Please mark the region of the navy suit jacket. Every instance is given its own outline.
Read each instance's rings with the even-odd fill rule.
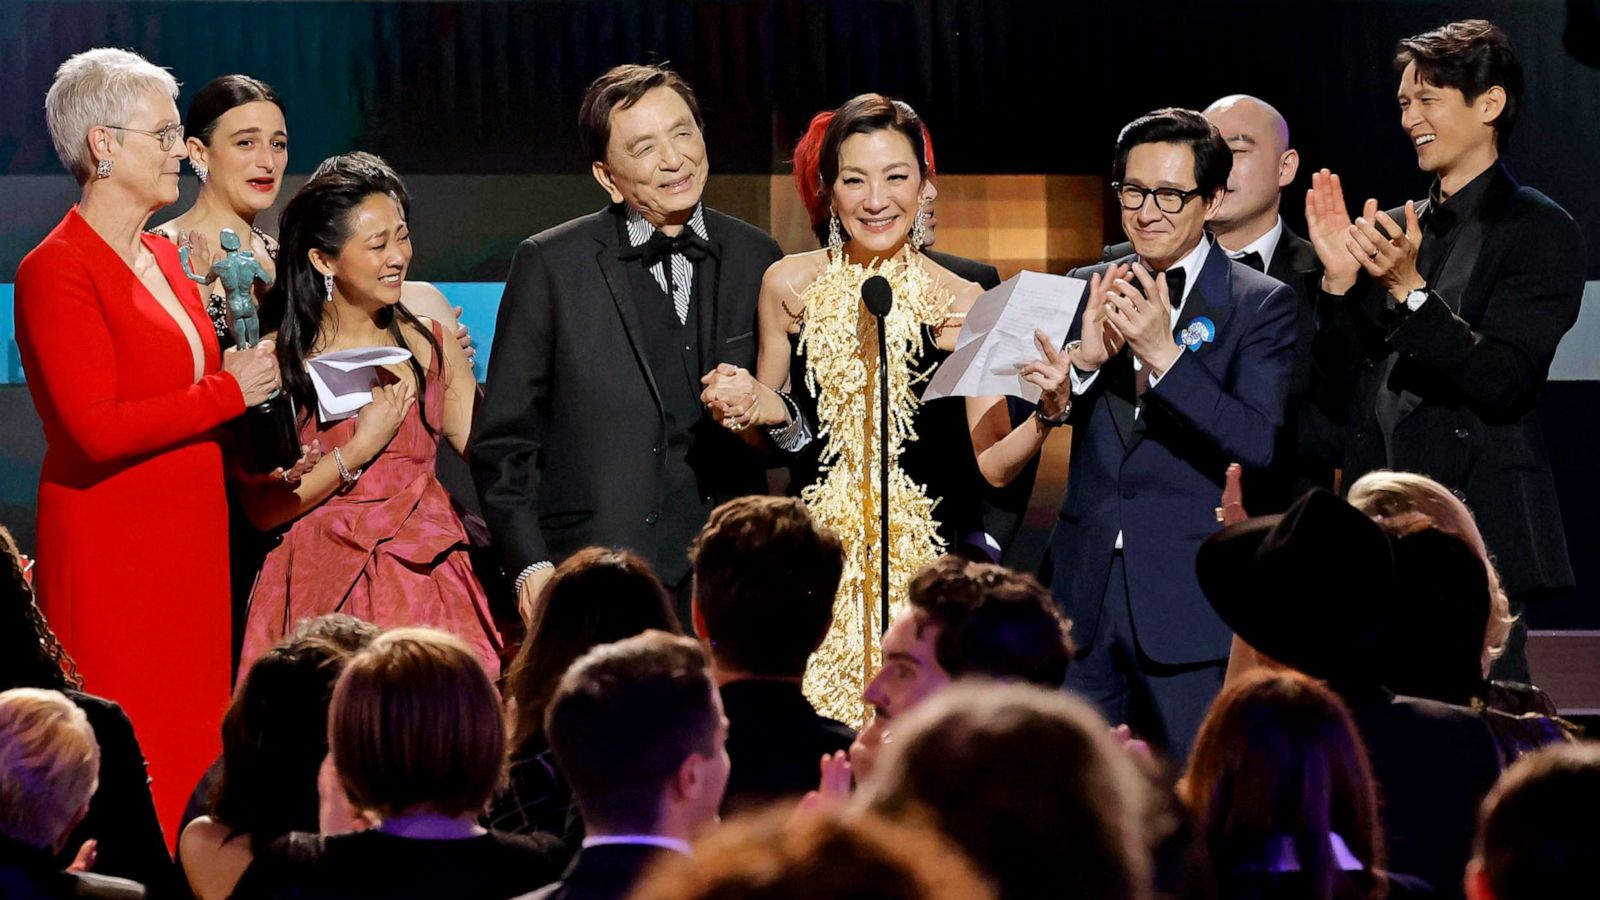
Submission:
[[[1072,408],[1073,441],[1066,497],[1050,543],[1051,587],[1073,624],[1074,640],[1080,648],[1093,642],[1117,535],[1122,532],[1129,599],[1140,650],[1157,663],[1185,664],[1225,658],[1231,635],[1201,593],[1194,565],[1200,543],[1219,527],[1214,515],[1228,463],[1263,469],[1272,462],[1295,363],[1296,297],[1289,287],[1230,259],[1213,243],[1179,317],[1176,333],[1203,315],[1214,325],[1214,340],[1182,356],[1143,397],[1143,409],[1134,417],[1135,383],[1131,352],[1126,348],[1106,364]],[[1084,279],[1107,268],[1104,263],[1068,273]],[[1067,338],[1076,341],[1081,331],[1081,307]]]

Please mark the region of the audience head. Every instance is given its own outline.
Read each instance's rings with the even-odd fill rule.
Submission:
[[[653,631],[592,649],[568,669],[548,706],[545,727],[547,737],[580,809],[588,834],[659,834],[689,839],[715,821],[727,783],[730,763],[726,751],[727,724],[702,646],[690,639]]]
[[[866,688],[865,699],[885,721],[898,717],[954,679],[974,676],[1060,687],[1073,652],[1069,623],[1060,613],[1050,593],[1032,577],[999,566],[946,556],[917,573],[909,587],[909,605],[883,635],[883,666]]]
[[[0,690],[19,687],[31,687],[57,690],[80,689],[82,684],[74,663],[50,628],[38,605],[19,550],[9,530],[0,525]]]
[[[717,506],[689,549],[694,571],[695,631],[709,643],[714,663],[722,674],[801,679],[811,654],[820,646],[832,623],[834,603],[843,568],[843,550],[837,535],[816,522],[799,498],[751,495]]]
[[[878,94],[864,94],[851,99],[834,111],[823,132],[817,160],[820,188],[832,214],[839,218],[843,237],[874,255],[886,255],[897,250],[909,235],[919,208],[926,196],[925,185],[931,169],[926,149],[925,133],[921,121],[910,106]],[[818,240],[825,241],[829,224],[824,218]]]
[[[64,167],[85,187],[92,183],[113,189],[138,211],[149,212],[177,201],[180,163],[189,154],[176,104],[179,86],[170,73],[128,50],[97,48],[74,54],[60,65],[45,98],[46,119],[54,147]]]
[[[287,639],[287,643],[316,640],[330,644],[349,655],[366,648],[382,632],[378,626],[351,615],[339,613],[331,613],[299,620]]]
[[[1267,224],[1278,215],[1281,190],[1293,182],[1298,170],[1299,154],[1291,146],[1288,124],[1279,111],[1265,101],[1252,96],[1239,94],[1224,97],[1211,104],[1202,114],[1218,131],[1231,152],[1232,162],[1224,196],[1211,219],[1212,228],[1220,232],[1254,223]]]
[[[1232,155],[1219,130],[1196,111],[1166,107],[1137,118],[1123,128],[1116,141],[1112,173],[1113,187],[1121,209],[1121,224],[1143,262],[1161,271],[1178,262],[1201,242],[1206,222],[1212,218],[1223,200],[1232,168]]]
[[[614,203],[626,203],[656,227],[683,225],[700,201],[709,172],[701,111],[693,90],[680,75],[658,65],[629,65],[613,67],[589,85],[580,109],[579,122],[594,177]]]
[[[1202,896],[1234,896],[1227,883],[1237,873],[1270,871],[1269,865],[1286,857],[1295,859],[1313,897],[1364,896],[1365,886],[1340,868],[1330,837],[1336,835],[1372,877],[1382,878],[1384,847],[1377,812],[1376,788],[1364,746],[1346,706],[1324,685],[1297,672],[1255,670],[1221,692],[1201,726],[1181,789],[1197,828],[1196,856]]]
[[[1482,805],[1473,857],[1465,879],[1468,900],[1529,900],[1584,896],[1595,888],[1594,860],[1600,852],[1600,819],[1593,812],[1600,807],[1600,744],[1552,745],[1522,758],[1504,773]]]
[[[1503,152],[1508,146],[1519,111],[1524,87],[1524,73],[1506,33],[1486,19],[1467,19],[1400,40],[1393,63],[1400,80],[1398,96],[1402,127],[1417,153],[1418,165],[1423,171],[1438,174],[1481,159],[1481,151]]]
[[[973,683],[953,686],[917,709],[895,732],[895,740],[884,748],[873,776],[857,795],[863,806],[896,818],[926,815],[998,885],[1001,898],[1068,897],[1124,900],[1147,896],[1151,878],[1147,826],[1153,811],[1149,782],[1111,735],[1109,727],[1087,703],[1064,692],[1030,685]]]
[[[83,819],[96,786],[101,752],[85,713],[58,691],[29,688],[16,688],[0,692],[0,836],[29,846],[57,851],[73,828]]]
[[[342,785],[354,809],[387,817],[411,813],[430,813],[454,817],[479,815],[501,783],[505,762],[505,735],[495,688],[471,649],[456,636],[424,628],[400,628],[385,632],[348,662],[335,687],[328,722],[330,750]]]
[[[1481,669],[1486,677],[1492,661],[1502,655],[1515,619],[1510,613],[1509,602],[1472,512],[1461,499],[1434,479],[1415,473],[1380,470],[1365,474],[1350,487],[1346,498],[1354,506],[1381,523],[1395,522],[1400,533],[1416,530],[1417,515],[1425,518],[1425,524],[1462,540],[1479,559],[1486,571],[1489,596],[1489,612],[1481,643]]]
[[[544,723],[547,707],[562,677],[573,662],[598,645],[611,643],[652,630],[681,633],[671,598],[646,561],[631,551],[593,547],[578,551],[558,566],[535,602],[525,638],[507,676],[506,688],[513,705],[512,747],[515,752],[545,741]]]
[[[920,824],[892,821],[865,812],[848,816],[823,814],[792,817],[788,811],[774,811],[729,823],[697,845],[693,856],[675,857],[655,871],[635,894],[655,900],[938,900],[985,900],[995,895],[965,857],[942,836]]]
[[[256,850],[289,831],[316,831],[318,819],[317,773],[328,751],[328,711],[334,684],[353,650],[315,637],[291,639],[272,648],[253,663],[224,715],[222,730],[222,770],[210,801],[211,816],[235,833],[247,835]]]
[[[252,215],[270,208],[278,196],[288,159],[288,139],[283,101],[271,86],[248,75],[236,74],[213,78],[194,96],[185,119],[189,160],[205,191],[213,192],[235,211]]]

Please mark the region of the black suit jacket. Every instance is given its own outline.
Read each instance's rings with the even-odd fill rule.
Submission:
[[[628,844],[612,844],[584,848],[578,853],[560,881],[518,900],[625,900],[650,866],[664,855],[674,852],[650,845]]]
[[[776,800],[797,799],[818,786],[820,756],[848,749],[856,733],[842,723],[817,714],[797,683],[777,680],[750,679],[728,683],[719,689],[729,726],[727,749],[732,765],[723,805],[724,815],[751,810]]]
[[[1342,458],[1341,432],[1323,409],[1325,397],[1321,376],[1316,372],[1313,351],[1316,303],[1323,268],[1311,244],[1286,224],[1265,274],[1290,287],[1297,296],[1295,356],[1287,404],[1272,467],[1245,472],[1243,488],[1245,506],[1252,515],[1282,512],[1293,500],[1313,487],[1334,488],[1334,472]],[[1134,254],[1130,242],[1105,247],[1103,261],[1111,262]]]
[[[1554,480],[1535,410],[1558,344],[1577,319],[1584,285],[1584,241],[1579,227],[1563,209],[1534,189],[1519,186],[1502,165],[1485,192],[1480,211],[1488,229],[1456,311],[1439,296],[1430,297],[1416,312],[1397,319],[1386,310],[1385,291],[1364,275],[1345,297],[1320,296],[1315,348],[1320,371],[1336,376],[1345,433],[1344,480],[1346,487],[1368,471],[1390,467],[1386,444],[1375,415],[1384,361],[1391,351],[1399,353],[1387,384],[1421,398],[1393,427],[1393,468],[1426,474],[1448,487],[1471,507],[1509,594],[1574,584]],[[1403,223],[1402,209],[1390,214]]]
[[[470,459],[484,514],[510,575],[544,559],[557,563],[578,549],[591,545],[624,546],[644,554],[667,584],[678,583],[688,572],[687,552],[657,552],[652,530],[665,518],[703,515],[700,510],[663,508],[662,473],[671,462],[665,454],[667,424],[656,379],[652,373],[627,272],[619,258],[618,211],[610,208],[562,224],[525,240],[516,252],[498,315],[494,350],[471,442]],[[706,208],[705,221],[716,260],[710,296],[715,309],[702,311],[700,343],[706,370],[724,362],[753,370],[757,358],[756,313],[762,275],[781,254],[772,238],[747,223]],[[705,417],[696,427],[688,458],[702,492],[717,501],[766,490],[764,459],[736,435]],[[701,522],[685,523],[691,533]]]

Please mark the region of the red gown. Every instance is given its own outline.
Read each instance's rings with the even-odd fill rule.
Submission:
[[[227,513],[218,427],[244,411],[242,392],[232,376],[220,371],[221,353],[196,286],[182,275],[175,246],[157,236],[142,237],[201,338],[205,375],[195,383],[192,350],[180,327],[124,262],[74,208],[18,268],[15,290],[16,335],[27,382],[47,439],[38,497],[36,588],[43,610],[86,681],[83,689],[120,703],[131,719],[147,759],[156,806],[171,845],[189,792],[220,751],[220,722],[229,698],[230,641]]]

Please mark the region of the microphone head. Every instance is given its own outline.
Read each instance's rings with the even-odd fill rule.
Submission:
[[[893,306],[893,296],[892,289],[887,279],[880,275],[874,275],[865,280],[861,287],[862,298],[869,312],[878,317],[886,316]]]

